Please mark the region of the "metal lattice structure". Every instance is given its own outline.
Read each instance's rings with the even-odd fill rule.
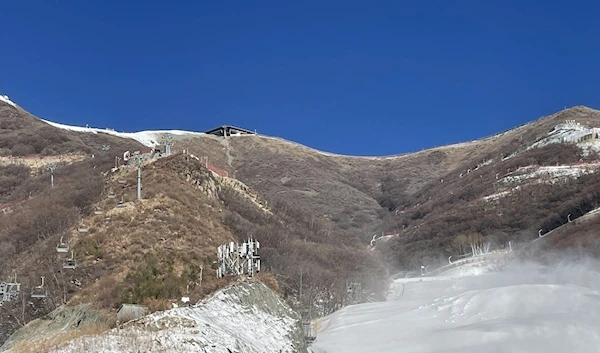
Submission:
[[[217,275],[219,278],[228,275],[245,275],[252,277],[257,274],[260,270],[261,265],[258,250],[260,247],[260,243],[253,239],[249,239],[245,242],[241,244],[232,242],[222,245],[217,248],[218,262]]]
[[[167,134],[164,134],[160,137],[162,137],[162,143],[164,147],[164,155],[167,156],[171,155],[172,151],[173,141],[172,143],[173,138],[171,135]]]
[[[5,302],[14,301],[19,297],[20,293],[20,283],[18,283],[16,279],[16,274],[14,280],[9,282],[0,282],[0,306]]]

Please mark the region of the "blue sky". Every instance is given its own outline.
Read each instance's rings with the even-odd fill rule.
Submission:
[[[296,141],[326,151],[357,155],[383,155],[407,152],[490,135],[559,110],[565,106],[584,105],[600,109],[600,21],[596,18],[600,5],[593,2],[517,1],[302,1],[72,1],[25,0],[4,2],[0,5],[0,91],[37,116],[62,123],[114,128],[125,131],[168,128],[201,131],[218,125],[231,124]]]

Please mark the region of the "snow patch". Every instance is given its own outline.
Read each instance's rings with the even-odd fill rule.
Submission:
[[[146,146],[150,147],[154,147],[159,144],[159,141],[162,134],[167,134],[183,136],[186,135],[205,135],[204,133],[178,130],[152,130],[129,133],[125,132],[118,132],[112,129],[108,128],[103,129],[99,128],[81,127],[62,124],[40,119],[51,126],[65,130],[86,133],[103,133],[123,138],[133,139]]]
[[[529,166],[520,168],[512,175],[504,177],[500,181],[504,183],[520,183],[534,179],[539,179],[539,182],[544,183],[554,183],[561,180],[578,178],[583,175],[594,173],[600,168],[600,164],[595,163],[593,164],[570,165],[554,166]]]
[[[11,101],[7,95],[0,95],[0,101],[8,104],[14,107],[18,106],[13,102]]]
[[[111,330],[107,334],[81,337],[68,343],[65,347],[54,349],[53,353],[98,352],[110,353],[125,352],[203,352],[208,353],[241,352],[249,353],[278,352],[290,353],[298,351],[290,337],[298,322],[289,314],[274,315],[273,310],[264,310],[256,305],[264,305],[260,303],[254,304],[243,298],[251,293],[250,286],[263,284],[251,284],[237,289],[237,294],[232,294],[226,290],[219,292],[205,303],[190,307],[178,308],[152,314],[130,324],[119,330]],[[290,309],[278,297],[276,302],[270,304],[278,307],[282,313]]]

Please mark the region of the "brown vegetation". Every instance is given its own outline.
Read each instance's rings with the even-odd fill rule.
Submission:
[[[554,145],[529,151],[525,148],[546,135],[554,125],[567,119],[600,126],[600,113],[577,106],[492,138],[389,158],[358,158],[324,155],[303,146],[276,139],[253,136],[226,139],[204,136],[176,140],[178,148],[185,148],[243,181],[257,193],[220,179],[196,161],[178,154],[143,166],[143,200],[135,201],[136,170],[126,168],[105,178],[102,173],[111,169],[116,154],[141,148],[136,142],[102,134],[75,133],[52,128],[20,109],[0,104],[0,155],[85,153],[89,157],[77,163],[59,165],[55,172],[55,189],[49,189],[49,171],[10,165],[0,167],[0,203],[34,196],[14,206],[12,213],[0,215],[0,256],[6,263],[0,270],[1,280],[17,272],[25,294],[44,276],[50,296],[33,304],[9,303],[1,307],[0,340],[20,325],[67,302],[74,304],[94,301],[96,308],[114,310],[122,302],[144,303],[154,309],[165,308],[185,294],[194,301],[228,284],[232,279],[217,279],[213,269],[216,246],[231,240],[252,237],[260,241],[264,272],[259,278],[288,298],[295,306],[311,316],[327,314],[346,302],[346,281],[359,282],[372,298],[382,298],[387,270],[417,269],[421,266],[446,261],[447,255],[467,253],[470,242],[491,242],[501,247],[509,240],[514,242],[534,240],[538,229],[550,230],[567,222],[567,213],[574,219],[600,205],[600,175],[593,174],[554,183],[532,183],[496,200],[485,201],[481,198],[509,188],[499,180],[523,166],[566,164],[598,160],[595,154],[584,156],[575,145]],[[564,248],[574,246],[597,247],[594,221],[584,224],[564,227],[540,246]],[[65,257],[54,249],[62,234],[76,252],[77,269],[63,270],[61,264]],[[374,233],[393,231],[401,234],[380,247],[382,258],[366,246]],[[76,226],[82,220],[90,231],[78,234]],[[103,143],[112,145],[109,152],[101,150]],[[125,201],[123,208],[114,207],[121,198]],[[106,197],[113,190],[117,198]],[[102,214],[93,214],[98,206]]]

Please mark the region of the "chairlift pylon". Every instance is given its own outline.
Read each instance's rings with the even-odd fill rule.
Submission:
[[[60,242],[57,246],[56,249],[58,253],[64,253],[68,252],[68,244],[64,243],[63,240],[63,236],[60,237]]]
[[[74,251],[71,251],[71,256],[70,258],[65,260],[62,267],[64,268],[62,269],[75,269],[76,267],[76,262],[74,256]]]
[[[41,280],[41,285],[33,288],[31,295],[32,298],[46,298],[47,296],[47,291],[44,287],[44,278],[42,275]]]

